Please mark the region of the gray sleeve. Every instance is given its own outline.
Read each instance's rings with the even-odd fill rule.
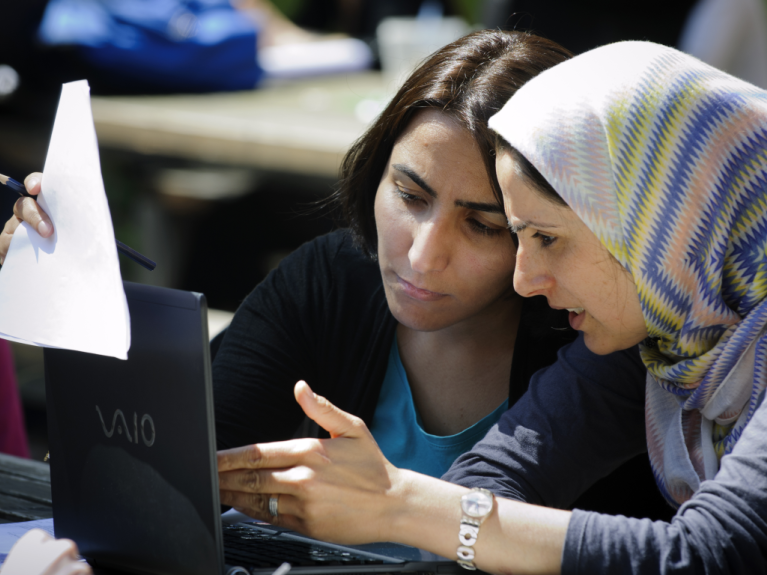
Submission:
[[[696,574],[767,573],[767,406],[764,401],[746,428],[731,454],[722,459],[720,471],[713,480],[704,482],[692,498],[682,505],[670,523],[656,522],[578,511],[574,512],[568,529],[563,556],[563,574],[620,573],[673,573]]]
[[[588,351],[581,335],[575,342],[560,349],[556,363],[532,376],[528,391],[472,450],[458,458],[442,479],[467,486],[488,488],[500,496],[551,507],[567,508],[591,485],[637,454],[645,452],[644,407],[645,371],[636,348],[600,357]]]

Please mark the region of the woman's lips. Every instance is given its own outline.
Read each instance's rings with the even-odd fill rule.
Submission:
[[[435,301],[445,297],[445,294],[430,291],[425,289],[419,288],[410,283],[398,276],[397,275],[397,280],[404,293],[411,298],[423,301]]]
[[[581,310],[579,314],[573,311],[570,311],[568,319],[571,326],[574,330],[579,330],[585,318],[585,312]]]

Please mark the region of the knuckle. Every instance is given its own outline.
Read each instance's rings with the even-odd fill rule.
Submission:
[[[252,494],[251,497],[250,507],[255,510],[256,510],[260,517],[265,517],[270,516],[268,509],[268,500],[265,496],[258,494]]]
[[[295,455],[305,457],[310,456],[320,450],[322,447],[318,439],[309,438],[307,439],[303,439],[298,442],[297,443],[294,451]]]
[[[251,444],[246,451],[246,455],[248,462],[255,465],[265,463],[266,458],[258,444]]]
[[[37,202],[33,199],[29,197],[23,197],[21,202],[22,210],[25,216],[35,216],[39,217],[39,211]]]
[[[296,495],[302,498],[306,498],[311,499],[317,491],[318,487],[315,477],[315,473],[309,468],[303,466],[294,469],[291,475],[290,482],[296,492]]]
[[[13,213],[17,218],[21,218],[23,211],[24,199],[26,198],[19,198],[14,204],[13,209]]]
[[[20,219],[34,225],[38,222],[43,219],[37,202],[33,198],[25,197],[18,200],[14,207],[14,214]]]
[[[256,470],[249,470],[245,475],[244,486],[247,490],[251,492],[256,493],[260,492],[263,483],[262,481],[261,474]]]

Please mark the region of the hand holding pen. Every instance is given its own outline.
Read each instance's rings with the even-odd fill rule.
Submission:
[[[41,191],[42,173],[33,173],[27,176],[24,183],[28,196],[19,198],[13,207],[14,216],[7,221],[0,237],[0,264],[3,263],[9,249],[11,237],[21,222],[25,221],[35,229],[41,237],[47,238],[53,234],[53,227],[49,217],[38,205],[33,196],[37,196]]]
[[[42,173],[32,173],[26,177],[23,185],[8,177],[0,174],[0,183],[16,191],[22,196],[14,205],[14,216],[9,219],[0,235],[0,266],[3,263],[9,249],[11,239],[15,231],[23,220],[34,228],[42,238],[49,237],[53,232],[53,226],[49,217],[40,207],[33,197],[38,195],[41,191]],[[151,260],[121,242],[115,241],[119,252],[151,271],[157,265]]]

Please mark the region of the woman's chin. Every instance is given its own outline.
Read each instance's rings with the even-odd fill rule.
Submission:
[[[419,314],[392,310],[392,313],[398,323],[411,330],[422,332],[429,332],[438,331],[450,326],[452,322],[447,322],[443,319],[438,317],[434,314],[423,313]]]
[[[589,350],[597,355],[605,355],[633,347],[641,342],[641,339],[635,342],[612,337],[602,334],[597,335],[584,332],[584,343]]]

